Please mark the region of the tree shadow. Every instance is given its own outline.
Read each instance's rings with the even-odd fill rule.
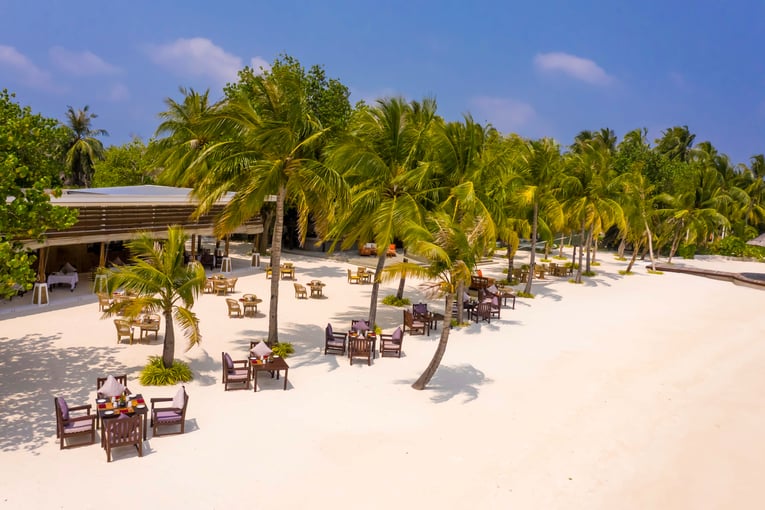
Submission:
[[[70,406],[90,404],[96,389],[96,378],[105,374],[129,373],[130,369],[117,359],[118,347],[59,347],[60,334],[45,336],[37,334],[29,334],[19,338],[1,337],[2,355],[0,359],[0,393],[3,397],[3,404],[0,408],[0,424],[4,433],[0,436],[0,451],[26,450],[33,454],[55,436],[56,422],[53,401],[53,397],[63,397]]]
[[[449,366],[441,365],[431,381],[424,391],[432,392],[431,400],[435,403],[441,403],[446,402],[460,395],[464,395],[463,404],[477,399],[479,395],[479,388],[481,385],[494,382],[491,379],[487,378],[483,372],[468,364],[463,364],[456,366]],[[402,384],[411,384],[411,381],[397,381]]]

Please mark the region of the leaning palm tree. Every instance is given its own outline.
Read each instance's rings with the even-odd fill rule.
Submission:
[[[76,111],[69,105],[66,114],[66,126],[70,134],[66,156],[66,165],[70,175],[64,181],[71,185],[86,187],[90,186],[94,172],[94,162],[103,158],[104,148],[102,142],[95,137],[100,136],[108,136],[108,132],[103,129],[94,129],[91,124],[92,120],[97,118],[97,114],[89,113],[89,106],[87,105],[82,109]]]
[[[123,302],[124,306],[112,308],[104,314],[108,316],[120,312],[130,318],[135,318],[145,310],[164,314],[165,330],[162,361],[165,368],[172,367],[174,360],[175,342],[174,321],[178,322],[189,342],[187,350],[201,341],[198,319],[191,310],[197,297],[203,289],[206,279],[204,268],[198,263],[187,265],[184,261],[184,247],[187,237],[181,227],[169,227],[167,234],[167,239],[161,242],[148,233],[142,233],[126,244],[132,253],[131,264],[115,268],[108,280],[109,292],[119,288],[137,294],[136,299]]]
[[[382,279],[388,280],[405,275],[431,280],[425,284],[430,294],[445,297],[444,323],[436,350],[428,366],[411,387],[420,391],[427,386],[439,367],[447,346],[452,316],[452,306],[457,289],[470,281],[472,268],[477,260],[485,251],[488,245],[494,242],[493,226],[490,217],[475,217],[469,220],[463,218],[461,225],[448,213],[441,211],[429,213],[425,227],[420,228],[413,236],[419,238],[410,240],[410,250],[426,259],[425,265],[406,262],[391,264],[383,270]]]

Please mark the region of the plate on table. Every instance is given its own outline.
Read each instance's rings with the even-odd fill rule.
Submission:
[[[127,397],[132,400],[137,398],[138,395],[136,394],[132,394]]]
[[[96,401],[98,404],[102,404],[107,402],[107,399],[103,398],[98,398],[100,399],[96,399]]]
[[[114,411],[112,410],[108,410],[104,412],[105,417],[106,416],[109,416],[114,415]]]
[[[273,359],[277,359],[281,357],[278,355],[273,355],[272,357]]]
[[[146,407],[146,405],[144,404],[139,404],[135,407],[138,409],[145,409]]]

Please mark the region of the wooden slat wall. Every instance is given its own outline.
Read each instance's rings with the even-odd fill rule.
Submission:
[[[196,207],[191,205],[121,204],[111,205],[78,206],[79,214],[77,223],[68,229],[59,231],[47,231],[45,246],[96,242],[119,239],[127,239],[137,231],[142,231],[162,233],[166,231],[169,226],[180,225],[190,233],[212,234],[215,217],[223,210],[223,205],[214,206],[211,212],[194,221],[190,218]],[[261,217],[255,217],[236,231],[250,233],[261,233],[263,229]],[[28,247],[40,247],[39,243],[29,242]]]

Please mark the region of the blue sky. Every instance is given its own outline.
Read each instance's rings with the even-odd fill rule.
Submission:
[[[652,141],[670,126],[687,125],[698,142],[708,140],[737,164],[765,151],[765,1],[645,0],[639,2],[542,0],[535,2],[491,1],[262,1],[148,1],[118,2],[81,0],[77,2],[0,0],[0,86],[15,93],[19,102],[44,115],[62,120],[68,104],[78,109],[86,105],[99,116],[93,126],[108,130],[105,145],[126,143],[134,134],[146,141],[154,132],[166,98],[180,99],[179,86],[211,91],[211,98],[220,98],[224,83],[236,80],[236,71],[246,65],[267,65],[283,52],[297,58],[306,68],[317,63],[351,89],[351,102],[395,95],[420,100],[429,95],[437,99],[439,114],[448,120],[460,120],[465,112],[505,133],[514,132],[531,139],[549,135],[566,147],[580,130],[610,127],[620,137],[634,128],[646,128]]]

